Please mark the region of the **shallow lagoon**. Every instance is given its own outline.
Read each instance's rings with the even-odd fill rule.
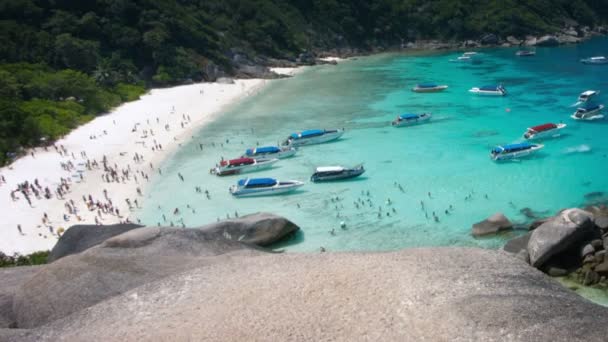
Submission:
[[[384,250],[423,246],[478,246],[494,248],[501,246],[507,236],[487,239],[473,239],[470,234],[471,225],[500,210],[517,223],[529,219],[519,211],[527,207],[541,216],[551,214],[561,208],[607,199],[602,195],[585,198],[585,194],[608,191],[608,119],[594,122],[577,122],[569,118],[578,94],[586,89],[599,89],[608,94],[608,66],[586,66],[577,61],[582,58],[607,53],[608,40],[601,38],[576,46],[537,49],[536,57],[523,58],[514,56],[515,49],[483,50],[483,63],[479,65],[460,65],[448,62],[459,54],[454,52],[417,56],[402,54],[386,54],[352,60],[333,66],[313,67],[291,79],[273,82],[257,95],[233,107],[201,131],[163,164],[163,176],[156,176],[147,190],[143,209],[133,215],[149,225],[164,224],[198,226],[229,216],[267,210],[288,217],[302,228],[303,233],[285,248],[294,251],[313,251],[322,246],[329,250]],[[241,176],[218,178],[207,171],[221,159],[237,157],[250,147],[277,143],[292,132],[304,129],[342,127],[348,132],[337,142],[301,148],[295,158],[283,160],[272,170],[247,175],[255,177],[308,180],[315,166],[339,164],[351,166],[364,161],[367,173],[353,181],[323,184],[309,183],[296,193],[278,197],[235,199],[227,191]],[[519,161],[496,164],[489,159],[489,151],[494,145],[519,141],[527,127],[548,122],[568,123],[562,137],[545,141],[546,148],[534,157]],[[433,112],[432,122],[414,127],[392,128],[389,123],[398,113]],[[466,92],[472,87],[502,82],[510,93],[504,98],[477,97]],[[415,84],[430,81],[451,86],[445,93],[419,94],[409,91]],[[194,190],[197,185],[210,192],[211,200]],[[439,223],[432,220],[433,211],[439,216]],[[177,176],[178,171],[186,178],[183,183]],[[182,215],[171,214],[178,206]],[[340,221],[346,222],[346,229],[340,229]],[[366,202],[356,207],[357,200]]]

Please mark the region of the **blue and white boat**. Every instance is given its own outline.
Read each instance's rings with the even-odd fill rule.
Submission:
[[[527,156],[543,148],[545,146],[541,144],[534,144],[523,142],[524,143],[510,144],[506,145],[498,146],[492,149],[490,156],[492,160],[496,161],[512,159],[523,157]]]
[[[448,88],[448,86],[446,85],[439,85],[431,83],[427,83],[425,84],[418,84],[413,88],[412,89],[413,92],[425,93],[438,92],[442,91]]]
[[[607,58],[604,56],[596,56],[594,57],[587,58],[585,59],[581,59],[581,62],[585,64],[599,65],[608,64],[608,58]]]
[[[293,147],[264,146],[264,147],[249,148],[245,152],[244,157],[256,159],[261,159],[272,158],[283,159],[291,157],[295,155],[298,150]]]
[[[429,121],[432,115],[431,113],[413,114],[403,114],[399,115],[396,119],[392,121],[391,125],[395,127],[399,127],[415,125]]]
[[[344,133],[344,130],[340,129],[326,130],[317,129],[313,130],[307,130],[299,132],[292,133],[282,145],[287,146],[295,147],[323,143],[339,139]]]
[[[505,88],[501,85],[491,85],[493,86],[489,86],[475,87],[469,90],[469,92],[479,95],[488,96],[503,96],[507,95],[507,92]]]
[[[293,191],[304,185],[304,183],[296,180],[282,181],[272,178],[248,178],[239,180],[236,185],[232,185],[229,190],[232,195],[236,197],[246,197],[267,196],[283,194]]]
[[[581,107],[576,110],[571,116],[572,119],[579,120],[586,120],[588,121],[601,119],[605,116],[601,114],[601,112],[605,106],[600,104],[601,105],[594,105],[585,107]]]

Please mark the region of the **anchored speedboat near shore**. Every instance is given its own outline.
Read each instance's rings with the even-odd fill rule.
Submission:
[[[238,159],[226,160],[222,160],[219,165],[209,171],[213,174],[220,176],[231,175],[262,170],[264,170],[272,167],[272,166],[280,160],[276,158],[270,159],[236,158]]]
[[[298,150],[292,147],[265,146],[261,147],[251,148],[246,150],[243,156],[245,158],[262,159],[275,158],[279,159],[283,159],[291,157],[295,155]]]
[[[405,114],[399,115],[396,119],[392,121],[391,125],[397,127],[409,126],[418,124],[423,123],[429,121],[432,116],[432,113],[424,113],[422,114]]]
[[[557,124],[551,123],[547,123],[545,124],[539,125],[528,128],[524,135],[523,134],[524,139],[531,140],[545,138],[549,138],[556,137],[560,135],[559,131],[567,126],[562,123]]]
[[[314,182],[332,181],[341,180],[357,177],[364,173],[365,170],[362,164],[361,164],[351,168],[346,168],[342,166],[329,166],[317,167],[314,174],[311,177],[311,181]]]
[[[290,146],[295,147],[323,143],[335,140],[339,138],[344,134],[344,130],[340,129],[326,130],[317,129],[313,130],[307,130],[299,132],[293,133],[287,138],[283,144],[285,146]]]
[[[475,87],[469,90],[470,93],[473,93],[478,95],[489,96],[503,96],[507,95],[507,92],[505,88],[501,85],[492,85],[494,86],[489,86]]]
[[[531,154],[536,152],[545,146],[541,144],[532,144],[525,142],[524,143],[512,144],[498,146],[492,149],[490,155],[491,159],[495,161],[505,160],[518,158],[527,156]]]
[[[295,190],[305,184],[303,182],[295,180],[282,181],[272,178],[248,178],[239,180],[236,185],[232,185],[229,190],[232,195],[236,197],[245,197],[266,196],[284,194]]]
[[[596,105],[585,107],[581,107],[576,110],[571,116],[572,119],[579,120],[584,120],[589,121],[596,120],[604,118],[604,115],[600,114],[605,105]]]
[[[412,89],[413,92],[424,93],[440,92],[448,88],[448,86],[446,85],[440,85],[429,83],[425,84],[418,84],[413,88]]]

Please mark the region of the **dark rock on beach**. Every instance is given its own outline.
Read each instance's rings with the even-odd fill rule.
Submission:
[[[133,224],[117,224],[113,225],[106,225],[102,226],[94,225],[76,225],[71,227],[65,231],[51,251],[48,258],[48,262],[51,262],[71,254],[79,253],[91,247],[101,243],[107,239],[134,229],[142,227],[141,225]]]
[[[478,237],[497,233],[501,231],[512,229],[513,225],[502,213],[496,213],[490,217],[480,222],[474,224],[472,228],[472,236]]]
[[[499,43],[499,39],[495,34],[491,33],[487,34],[486,34],[481,37],[480,42],[483,45],[495,45]]]
[[[560,43],[559,39],[555,36],[551,35],[546,35],[537,39],[535,44],[536,46],[545,47],[551,47],[558,46]]]

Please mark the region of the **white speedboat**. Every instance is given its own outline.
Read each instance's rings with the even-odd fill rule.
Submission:
[[[444,90],[448,88],[448,86],[447,85],[427,84],[417,84],[412,90],[413,92],[426,93],[435,92],[439,92]]]
[[[584,59],[581,59],[581,62],[585,64],[590,64],[597,65],[608,64],[608,58],[607,58],[604,56],[597,56],[588,58]]]
[[[474,57],[479,55],[479,53],[477,52],[464,52],[462,56],[469,57]]]
[[[501,85],[496,85],[498,86],[489,86],[475,87],[469,90],[470,93],[474,93],[474,94],[486,96],[503,96],[507,95],[507,92],[505,88]]]
[[[346,168],[342,166],[329,166],[317,167],[314,173],[311,177],[311,182],[333,181],[353,178],[359,176],[365,172],[365,170],[362,164],[361,164],[351,168]]]
[[[392,121],[391,125],[397,127],[416,125],[416,124],[423,123],[429,121],[432,115],[431,113],[424,113],[422,114],[403,114],[399,115],[396,119]]]
[[[594,106],[578,108],[571,116],[572,119],[579,120],[594,120],[601,119],[604,117],[601,113],[601,111],[604,107],[604,105],[594,105]]]
[[[491,159],[495,161],[513,159],[527,156],[543,148],[545,146],[541,144],[532,144],[525,142],[524,143],[512,144],[498,146],[492,149],[490,155]]]
[[[285,146],[290,146],[295,147],[323,143],[335,140],[340,138],[344,134],[344,130],[340,129],[328,130],[315,129],[317,130],[307,130],[299,132],[292,133],[283,144]]]
[[[523,57],[528,57],[533,56],[537,53],[535,51],[527,50],[521,50],[516,52],[516,56]]]
[[[449,61],[453,63],[468,63],[475,64],[480,62],[480,61],[472,57],[468,56],[460,56],[455,59],[450,59]]]
[[[236,185],[232,185],[229,190],[232,195],[236,197],[244,197],[267,196],[283,194],[293,191],[305,184],[298,180],[280,181],[273,178],[248,178],[239,180]]]
[[[263,159],[273,158],[282,159],[288,158],[294,156],[298,150],[293,147],[289,147],[267,146],[262,147],[250,148],[245,151],[244,158]]]
[[[528,128],[524,135],[523,134],[524,139],[531,140],[545,138],[549,138],[559,136],[559,130],[560,130],[566,127],[566,124],[560,123],[558,124],[550,123],[539,125]]]
[[[211,173],[220,176],[231,175],[262,170],[269,169],[280,160],[276,158],[270,159],[237,158],[237,159],[228,160],[224,160],[220,162],[221,163],[211,170]]]
[[[585,91],[579,95],[578,100],[579,103],[583,103],[588,101],[593,97],[597,95],[599,95],[600,91],[592,90],[589,90]]]

